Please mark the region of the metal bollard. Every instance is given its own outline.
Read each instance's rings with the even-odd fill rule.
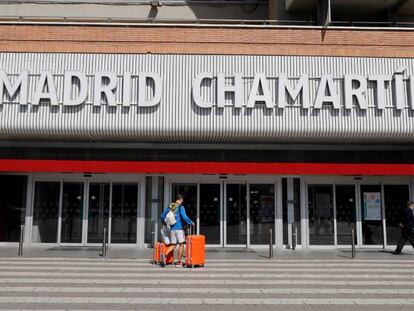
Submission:
[[[102,252],[102,257],[106,257],[107,255],[107,247],[106,234],[106,230],[107,230],[105,226],[103,236]]]
[[[272,233],[273,231],[271,227],[269,230],[269,257],[270,259],[273,258],[273,233]]]
[[[351,230],[352,246],[351,245],[352,258],[355,258],[356,257],[355,246],[355,230],[353,227]]]
[[[19,243],[18,256],[23,256],[23,251],[24,235],[24,227],[22,224],[20,227],[20,238]]]
[[[158,223],[159,222],[155,221],[154,226],[154,235],[153,248],[155,247],[157,242],[158,242],[158,235],[159,231],[158,228]]]
[[[297,228],[295,224],[293,222],[292,227],[292,250],[295,250],[297,242]]]

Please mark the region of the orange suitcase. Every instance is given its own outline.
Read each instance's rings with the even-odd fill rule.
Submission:
[[[205,262],[205,236],[203,235],[192,235],[190,229],[190,233],[191,234],[186,237],[186,251],[185,266],[194,268],[194,266],[204,266]]]
[[[163,253],[167,250],[167,246],[163,243],[159,242],[157,242],[154,247],[153,252],[153,258],[152,263],[155,264],[160,264],[161,260],[161,253]],[[166,258],[166,264],[172,264],[174,260],[174,252],[171,252]]]

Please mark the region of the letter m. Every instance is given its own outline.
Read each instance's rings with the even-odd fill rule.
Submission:
[[[309,77],[306,75],[302,75],[297,83],[295,88],[290,84],[288,79],[286,75],[280,74],[278,84],[278,107],[283,108],[286,106],[287,100],[286,94],[287,92],[292,100],[296,100],[302,91],[302,108],[310,108]]]
[[[12,98],[18,94],[18,90],[20,89],[19,103],[25,105],[27,104],[28,84],[28,71],[22,71],[14,82],[13,85],[9,80],[5,71],[0,70],[0,104],[3,104],[3,100],[5,93]]]

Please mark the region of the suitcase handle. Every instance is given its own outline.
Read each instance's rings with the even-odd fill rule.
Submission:
[[[189,227],[189,235],[192,235],[193,234],[193,230],[192,230],[194,227],[194,234],[196,232],[195,227],[195,223],[194,225],[190,224]]]

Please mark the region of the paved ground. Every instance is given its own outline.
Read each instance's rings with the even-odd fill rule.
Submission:
[[[414,310],[414,251],[407,249],[408,255],[397,257],[387,253],[375,251],[360,252],[357,259],[350,259],[347,251],[290,251],[278,252],[275,259],[270,260],[264,257],[266,253],[247,251],[242,252],[211,250],[207,253],[208,260],[205,268],[190,269],[173,267],[161,268],[150,264],[148,258],[150,250],[111,249],[112,256],[120,256],[122,250],[133,259],[100,258],[96,248],[82,251],[49,249],[38,249],[26,250],[24,259],[6,255],[14,249],[2,247],[0,251],[0,309],[73,310],[228,310],[353,310]],[[64,253],[66,258],[56,258]]]
[[[72,246],[64,247],[38,246],[34,246],[29,248],[24,248],[23,257],[30,258],[101,258],[102,251],[100,247],[76,247]],[[351,259],[351,249],[339,249],[335,250],[329,249],[322,250],[320,249],[304,250],[299,249],[295,250],[275,250],[274,255],[275,259],[287,260],[294,259],[323,259]],[[268,259],[269,254],[267,248],[253,250],[242,248],[207,248],[206,258],[209,259]],[[108,251],[107,257],[110,259],[147,259],[151,257],[152,250],[148,248],[143,249],[132,246],[112,246]],[[395,247],[391,247],[385,250],[379,249],[369,249],[357,250],[357,259],[373,259],[377,260],[386,259],[396,259],[391,254]],[[18,253],[18,245],[9,246],[3,245],[0,248],[0,258],[5,257],[16,257]],[[414,251],[412,247],[407,244],[403,251],[405,255],[396,258],[400,260],[414,260]]]

